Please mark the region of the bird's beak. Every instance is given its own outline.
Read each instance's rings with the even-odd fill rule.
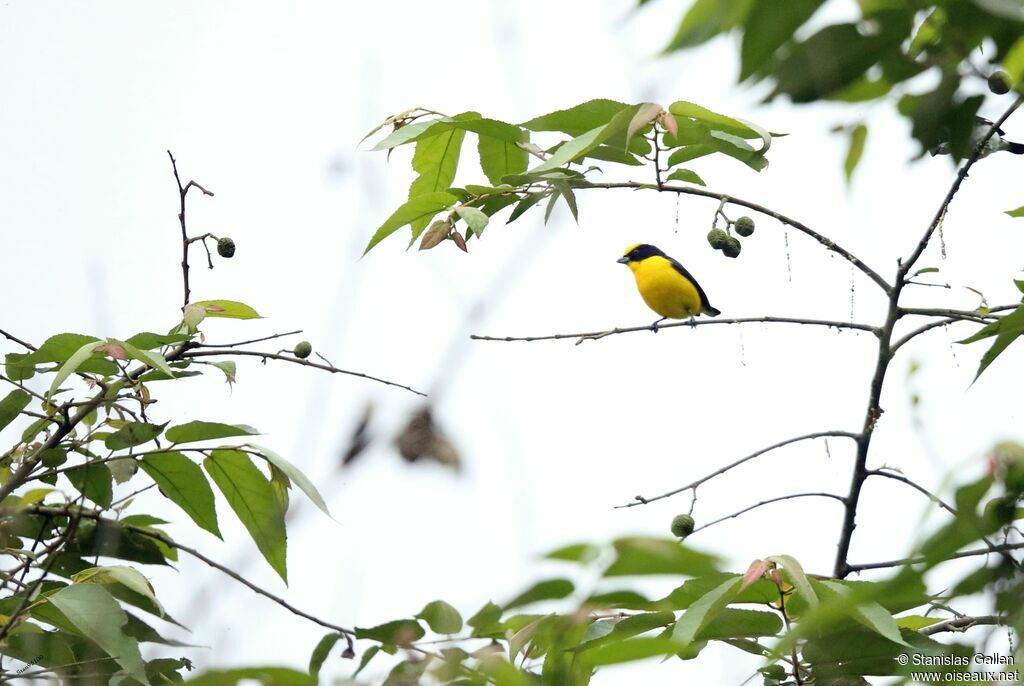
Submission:
[[[622,264],[627,264],[629,261],[628,257],[624,256],[620,258],[615,262]]]

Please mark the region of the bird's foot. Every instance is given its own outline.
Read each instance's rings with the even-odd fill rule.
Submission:
[[[659,330],[659,324],[668,317],[663,317],[650,325],[651,331],[656,334]]]
[[[689,325],[690,323],[691,328],[696,328],[697,324],[695,318],[696,317],[691,316],[689,320]]]

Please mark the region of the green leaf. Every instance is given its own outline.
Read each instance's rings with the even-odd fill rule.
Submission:
[[[373,658],[381,649],[381,645],[373,645],[364,652],[359,665],[352,676],[353,680],[366,667]]]
[[[84,344],[76,351],[62,364],[54,378],[49,389],[46,394],[48,398],[52,396],[58,390],[60,386],[69,376],[77,371],[83,364],[83,363],[94,355],[94,351],[101,343],[95,341],[91,341]]]
[[[511,213],[506,224],[512,223],[528,210],[539,202],[545,195],[542,191],[535,193],[531,193],[521,199]]]
[[[484,135],[479,135],[478,152],[482,170],[491,183],[497,185],[504,176],[524,173],[528,167],[528,153],[516,143]]]
[[[586,635],[579,645],[575,650],[588,650],[615,640],[621,640],[645,633],[654,629],[667,626],[676,620],[674,612],[661,611],[637,614],[619,620],[599,621],[591,624]]]
[[[121,346],[129,358],[136,360],[150,367],[159,371],[172,378],[175,376],[174,372],[160,353],[140,349],[125,341],[118,341],[115,339],[108,339],[108,343],[113,343]]]
[[[178,506],[201,528],[221,538],[216,515],[214,494],[201,468],[195,463],[180,452],[171,451],[144,455],[140,465],[159,487],[162,494]]]
[[[307,673],[287,668],[277,667],[252,667],[247,668],[207,671],[184,682],[188,686],[236,686],[256,683],[262,686],[317,686],[318,680]]]
[[[355,635],[357,639],[369,639],[388,645],[397,645],[401,646],[408,645],[423,638],[425,631],[418,621],[411,619],[403,619],[389,622],[370,628],[356,628]]]
[[[184,334],[174,334],[166,335],[147,332],[144,332],[134,335],[123,342],[141,350],[150,350],[175,343],[183,342],[189,339],[189,336]]]
[[[751,8],[754,0],[696,0],[685,15],[674,36],[664,50],[665,53],[699,45],[722,33],[726,32],[743,22]]]
[[[364,251],[364,255],[380,242],[403,226],[416,222],[429,221],[435,214],[456,204],[459,200],[453,195],[446,192],[437,192],[421,195],[410,199],[396,210],[375,232]]]
[[[627,149],[631,138],[628,134],[628,127],[634,116],[640,109],[642,105],[634,105],[621,110],[606,124],[590,130],[564,143],[544,162],[529,170],[530,174],[556,169],[570,162],[575,161],[584,156],[599,145],[607,142],[624,150]]]
[[[564,181],[551,181],[551,184],[565,200],[568,207],[575,221],[578,225],[578,208],[576,198],[572,189],[568,183]]]
[[[595,99],[570,108],[549,113],[525,122],[520,126],[533,131],[559,131],[575,137],[579,136],[586,132],[609,123],[618,114],[630,106],[625,103],[606,99]]]
[[[844,23],[827,26],[794,47],[776,70],[776,88],[772,95],[787,94],[795,103],[804,103],[825,97],[852,83],[860,77],[876,62],[883,51],[896,47],[905,34],[883,23],[880,30],[870,35],[861,33],[856,24]]]
[[[331,516],[326,503],[314,484],[300,470],[287,460],[275,452],[266,447],[254,444],[248,444],[271,464],[282,472],[301,489],[312,502],[326,515]]]
[[[617,664],[642,660],[653,657],[673,654],[683,648],[679,643],[669,638],[657,637],[639,637],[623,641],[610,642],[587,652],[588,662],[595,666]]]
[[[823,4],[824,0],[787,0],[783,3],[776,0],[756,0],[746,19],[741,49],[741,60],[740,81],[744,80],[761,70],[775,54],[779,48],[791,40],[796,32],[816,11]]]
[[[672,632],[672,640],[685,645],[689,645],[717,614],[725,608],[739,589],[742,579],[737,578],[727,580],[692,604],[676,622]]]
[[[696,640],[722,640],[728,638],[776,636],[783,630],[783,621],[778,614],[771,612],[731,608],[726,607],[718,612],[696,635]]]
[[[584,563],[589,563],[595,561],[600,555],[601,549],[597,546],[590,544],[574,544],[557,549],[545,555],[545,558],[550,559]]]
[[[259,431],[247,425],[232,425],[213,422],[193,421],[169,428],[166,432],[165,436],[168,441],[177,444],[241,436],[257,435]]]
[[[321,667],[338,641],[342,638],[342,634],[335,632],[330,632],[322,638],[314,649],[311,655],[308,670],[311,677],[318,678]]]
[[[76,584],[63,588],[46,599],[55,607],[88,638],[98,645],[132,676],[146,686],[150,683],[145,672],[145,664],[141,657],[137,641],[125,635],[122,629],[128,622],[128,617],[115,600],[103,586],[91,584]]]
[[[141,422],[128,422],[124,426],[108,436],[104,440],[105,447],[110,450],[120,450],[144,444],[158,437],[161,433],[166,424],[158,425]]]
[[[7,374],[13,381],[23,381],[32,377],[35,372],[34,367],[30,358],[30,354],[14,353],[5,353],[4,365]]]
[[[717,558],[681,545],[676,540],[644,537],[630,537],[616,540],[613,544],[616,552],[616,558],[603,575],[607,577],[633,575],[668,574],[678,574],[697,576],[716,572]]]
[[[760,138],[763,144],[756,154],[764,154],[770,147],[772,138],[771,134],[762,128],[750,122],[711,111],[699,105],[685,101],[678,101],[670,104],[669,111],[678,118],[683,118],[703,124],[713,131],[724,133],[742,139]]]
[[[863,124],[858,124],[852,130],[850,136],[850,143],[844,163],[844,171],[847,183],[851,181],[853,173],[861,159],[864,149],[868,133],[867,127]]]
[[[202,307],[206,312],[207,317],[221,318],[240,319],[246,320],[263,318],[253,308],[241,302],[226,300],[209,300],[197,302],[192,304],[198,307]]]
[[[467,620],[467,624],[474,629],[471,636],[487,636],[501,631],[500,621],[503,611],[501,607],[489,601],[480,610]]]
[[[766,558],[766,559],[777,564],[783,569],[784,575],[791,584],[796,588],[798,592],[811,607],[817,606],[819,601],[801,565],[796,559],[789,555],[777,555]]]
[[[284,514],[279,507],[269,481],[251,461],[246,454],[235,450],[214,450],[209,458],[204,461],[204,467],[252,537],[258,548],[272,568],[287,582],[286,557],[286,536]]]
[[[128,528],[129,523],[125,517],[124,524],[112,521],[84,521],[79,524],[74,540],[66,546],[65,552],[84,558],[90,558],[99,556],[116,558],[145,564],[166,565],[168,558],[154,539]]]
[[[163,616],[163,609],[156,597],[154,590],[147,578],[134,568],[122,565],[109,566],[94,567],[75,573],[71,578],[74,583],[84,583],[117,584],[137,594],[144,596],[149,602],[149,606],[157,610],[157,614]]]
[[[413,170],[419,174],[410,185],[409,198],[445,191],[452,183],[456,174],[462,146],[466,132],[461,129],[452,129],[438,135],[417,141],[412,163]],[[418,218],[410,222],[412,230],[412,241],[416,239],[429,223],[433,215]]]
[[[706,186],[706,184],[700,176],[691,170],[685,169],[676,169],[667,178],[667,180],[677,180],[702,186]]]
[[[537,583],[504,605],[505,610],[541,601],[565,598],[574,591],[574,584],[567,579],[558,578],[542,581]]]
[[[12,422],[29,404],[31,400],[31,396],[18,388],[12,391],[0,401],[0,430],[2,430]]]
[[[471,232],[479,237],[488,223],[489,219],[485,213],[479,209],[471,206],[459,206],[454,209],[456,214],[465,221]]]
[[[88,462],[83,465],[68,469],[65,475],[71,483],[84,497],[98,505],[102,510],[110,507],[113,499],[112,486],[112,474],[106,464]]]
[[[1024,205],[1014,210],[1006,211],[1005,213],[1010,216],[1015,218],[1024,217]]]
[[[461,616],[456,609],[446,602],[440,600],[436,600],[427,604],[416,617],[425,621],[433,632],[440,634],[455,634],[461,631],[463,623]]]

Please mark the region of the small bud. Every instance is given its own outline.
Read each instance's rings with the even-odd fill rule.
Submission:
[[[753,219],[747,216],[743,216],[735,221],[734,227],[736,233],[743,237],[747,237],[753,234],[755,228],[755,224]]]
[[[435,247],[446,239],[451,231],[451,224],[446,220],[433,222],[423,235],[420,245],[419,250],[427,250]]]
[[[671,525],[671,531],[673,535],[680,539],[684,539],[694,532],[695,526],[695,522],[692,516],[684,513],[673,518]]]
[[[1005,71],[997,70],[990,75],[987,80],[988,86],[991,92],[998,95],[1002,95],[1008,93],[1011,85],[1009,76]]]
[[[297,358],[304,359],[308,358],[312,352],[312,345],[307,341],[301,341],[294,346],[293,353]]]
[[[460,249],[464,252],[468,252],[466,242],[463,236],[457,231],[452,233],[451,237],[459,249]]]
[[[236,248],[234,241],[228,237],[223,237],[218,239],[217,244],[217,253],[224,258],[231,258],[234,256]]]

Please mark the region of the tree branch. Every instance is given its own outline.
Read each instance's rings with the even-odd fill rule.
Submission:
[[[728,204],[741,206],[771,217],[811,237],[827,249],[841,256],[866,275],[888,294],[892,291],[892,286],[874,270],[867,266],[864,262],[829,238],[815,231],[804,224],[796,220],[761,205],[728,195],[696,187],[667,184],[655,185],[629,181],[625,182],[596,183],[589,182],[584,185],[574,186],[575,189],[597,188],[612,189],[646,189],[712,198]]]
[[[918,557],[900,559],[878,562],[859,564],[850,564],[846,565],[847,572],[858,572],[866,570],[890,568],[925,563],[930,561],[926,558],[918,556]],[[992,549],[984,548],[973,549],[952,554],[942,560],[943,562],[975,556],[1007,552],[1024,548],[1024,543],[994,545]]]
[[[834,499],[841,503],[845,503],[845,498],[835,494],[824,492],[806,492],[776,497],[762,501],[723,517],[714,520],[694,529],[693,534],[714,525],[732,519],[758,508],[781,501],[809,497],[818,497]]]
[[[926,489],[922,486],[902,475],[879,469],[868,471],[867,476],[880,476],[903,483],[916,490],[927,497],[940,507],[954,516],[958,515],[956,509],[949,505],[936,495]]]
[[[302,333],[302,330],[287,331],[289,332],[278,333],[258,338],[226,344],[218,344],[202,343],[198,345],[198,348],[234,348],[246,345],[272,340]]]
[[[836,430],[811,433],[787,439],[754,452],[686,485],[660,495],[651,497],[635,496],[635,501],[622,505],[616,506],[616,509],[632,507],[643,505],[659,500],[664,499],[688,490],[696,491],[696,488],[710,480],[762,455],[782,447],[799,442],[820,438],[835,437],[842,437],[857,440],[859,435],[851,432]]]
[[[176,160],[169,149],[167,153],[170,159],[179,194],[179,212],[178,216],[181,231],[182,245],[182,260],[181,264],[184,296],[182,309],[190,303],[189,266],[188,254],[191,241],[187,233],[185,211],[186,213],[186,197],[190,188],[195,187],[205,195],[212,197],[214,194],[196,182],[191,180],[183,185],[177,168]]]
[[[403,389],[422,397],[427,397],[427,394],[402,384],[369,375],[364,373],[337,368],[332,365],[321,364],[292,356],[275,353],[241,350],[214,350],[192,349],[181,355],[181,359],[189,359],[212,356],[230,356],[235,355],[257,357],[265,360],[270,359],[277,360],[314,368],[329,372],[353,376],[381,383],[386,385]]]
[[[917,632],[923,635],[931,635],[944,632],[960,632],[972,627],[982,625],[1005,625],[1007,622],[1007,617],[999,615],[986,615],[984,616],[966,616],[958,617],[922,628]]]
[[[768,316],[758,317],[723,319],[719,318],[672,322],[658,325],[657,330],[679,327],[696,327],[700,326],[757,323],[773,323],[821,326],[830,328],[866,331],[878,335],[878,328],[869,325],[857,323],[800,318]],[[631,327],[620,327],[605,331],[557,334],[527,337],[500,337],[480,335],[470,335],[471,340],[509,342],[531,342],[548,340],[577,339],[577,345],[586,340],[598,340],[607,336],[628,333],[655,330],[653,325]]]

